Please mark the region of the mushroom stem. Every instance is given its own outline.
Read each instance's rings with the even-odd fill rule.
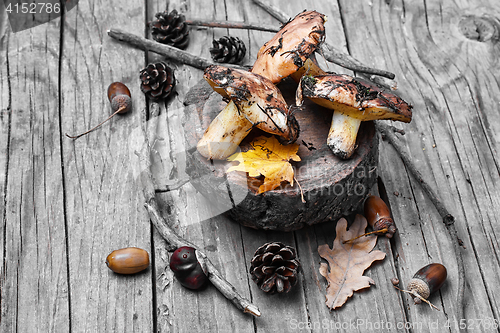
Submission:
[[[214,159],[221,160],[225,159],[235,152],[241,141],[245,138],[252,127],[252,123],[246,118],[244,114],[240,112],[234,102],[230,101],[211,123],[205,132],[202,138],[197,145],[197,149],[201,155],[209,159]]]
[[[334,111],[331,126],[327,140],[327,144],[334,154],[335,155],[342,159],[349,159],[355,150],[356,139],[361,120],[342,113],[338,111]]]

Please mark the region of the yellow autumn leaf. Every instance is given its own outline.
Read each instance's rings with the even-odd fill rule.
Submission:
[[[336,231],[336,238],[331,250],[327,244],[318,246],[318,254],[329,263],[328,264],[322,263],[319,269],[320,274],[325,277],[328,282],[326,298],[326,305],[331,309],[339,308],[352,296],[354,291],[370,287],[370,285],[375,284],[374,280],[369,277],[363,275],[364,271],[375,261],[384,259],[386,254],[378,250],[372,251],[377,241],[377,236],[370,236],[359,238],[354,241],[345,244],[344,241],[354,238],[364,233],[367,225],[367,221],[364,216],[357,214],[353,223],[347,231],[347,223],[346,219],[342,218],[337,222]]]
[[[300,161],[300,157],[296,154],[299,148],[299,144],[281,145],[274,136],[270,137],[260,136],[251,142],[252,149],[245,152],[241,152],[234,154],[228,158],[228,161],[236,161],[241,163],[231,167],[226,172],[239,171],[248,172],[250,177],[258,177],[261,175],[265,176],[264,183],[260,186],[257,194],[272,190],[279,186],[284,181],[288,181],[293,187],[294,171],[289,161]]]

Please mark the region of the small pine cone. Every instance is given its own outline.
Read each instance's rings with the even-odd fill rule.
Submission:
[[[163,62],[157,63],[152,63],[147,66],[140,71],[141,89],[146,96],[155,101],[158,101],[165,98],[169,96],[175,86],[175,80],[174,71]]]
[[[152,37],[158,42],[170,45],[178,48],[183,49],[188,45],[189,39],[189,30],[188,26],[185,22],[185,16],[178,13],[174,8],[170,13],[164,12],[160,12],[155,15],[156,19],[149,23],[152,30]]]
[[[236,64],[241,62],[245,56],[246,52],[246,48],[244,43],[237,37],[225,36],[217,40],[213,40],[213,46],[210,50],[211,55],[214,62],[221,63],[227,63]]]
[[[279,242],[264,243],[264,245],[257,249],[251,262],[250,273],[254,282],[265,292],[272,294],[276,292],[281,293],[287,293],[296,284],[298,272],[300,264],[296,257],[296,250]]]

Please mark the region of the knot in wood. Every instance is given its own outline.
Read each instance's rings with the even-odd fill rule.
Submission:
[[[455,219],[453,215],[449,214],[447,214],[447,215],[443,217],[443,221],[446,227],[448,227],[454,224],[455,223]]]
[[[467,15],[462,18],[459,23],[459,27],[460,31],[465,37],[469,39],[474,40],[481,42],[493,41],[494,42],[498,41],[500,36],[500,23],[498,19],[491,17],[482,16],[480,17],[473,15]]]

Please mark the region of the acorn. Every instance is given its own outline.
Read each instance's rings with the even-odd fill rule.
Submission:
[[[76,139],[87,134],[91,132],[112,118],[117,114],[124,114],[132,110],[132,105],[131,94],[129,88],[124,84],[120,82],[114,82],[109,85],[107,92],[108,99],[111,105],[112,114],[108,118],[89,130],[83,133],[77,135],[71,136],[66,134],[67,137],[74,139]]]
[[[372,227],[373,231],[361,235],[343,242],[344,243],[350,242],[356,239],[373,234],[381,234],[385,233],[385,236],[390,239],[393,235],[397,229],[391,217],[390,211],[387,205],[381,198],[377,196],[371,195],[365,200],[364,207],[364,214],[367,220],[368,224]]]
[[[149,255],[147,251],[143,249],[135,247],[128,247],[111,252],[107,257],[106,264],[113,272],[121,274],[134,274],[144,270],[149,266]]]
[[[390,211],[387,205],[381,198],[377,196],[371,195],[365,200],[364,207],[364,214],[370,226],[372,226],[373,230],[379,233],[385,233],[386,238],[392,238],[393,234],[396,232],[396,228],[394,222],[391,217]]]
[[[423,297],[426,301],[430,295],[439,290],[445,281],[447,277],[447,272],[446,268],[442,264],[436,263],[432,263],[418,270],[410,281],[407,286],[408,291],[415,296],[414,300],[415,304],[421,303]],[[421,298],[415,295],[415,293],[422,297]]]
[[[199,289],[204,286],[208,279],[207,275],[198,260],[196,249],[187,246],[183,246],[175,250],[170,259],[170,267],[174,273],[174,275],[181,284],[183,286],[190,289]]]
[[[112,82],[108,87],[107,93],[108,99],[111,104],[111,108],[114,113],[118,113],[122,114],[126,113],[130,111],[132,107],[131,94],[129,88],[124,84],[120,82]]]

